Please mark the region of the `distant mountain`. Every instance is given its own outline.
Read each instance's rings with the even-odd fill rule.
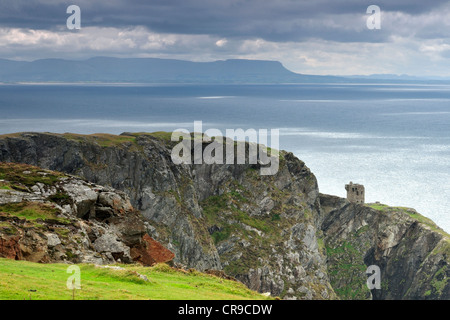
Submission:
[[[395,74],[374,74],[370,75],[359,75],[345,76],[348,78],[356,79],[389,80],[411,81],[425,81],[430,80],[445,81],[449,81],[450,79],[449,77],[427,76],[420,77],[403,74],[399,75]]]
[[[297,74],[286,69],[281,63],[276,61],[246,60],[233,59],[210,62],[195,62],[169,59],[147,58],[125,58],[127,59],[104,57],[97,57],[82,61],[55,59],[43,59],[30,62],[22,62],[0,59],[0,82],[120,82],[143,83],[248,83],[325,82],[340,82],[346,80],[342,78],[329,76],[318,76]]]
[[[0,82],[12,83],[17,82],[116,82],[137,83],[352,83],[356,82],[369,83],[385,82],[387,80],[391,82],[400,82],[442,80],[449,79],[422,79],[406,76],[387,75],[353,76],[348,77],[309,75],[295,73],[287,69],[278,61],[233,59],[210,62],[196,62],[170,59],[148,58],[126,58],[96,57],[85,60],[42,59],[29,62],[0,59]]]

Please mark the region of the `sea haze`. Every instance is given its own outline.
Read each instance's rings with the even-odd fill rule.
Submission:
[[[90,133],[107,133],[169,131],[180,128],[193,129],[193,121],[203,121],[203,129],[218,128],[225,134],[225,129],[280,129],[280,148],[294,153],[308,165],[317,177],[321,192],[345,197],[344,185],[350,181],[366,185],[366,202],[379,201],[388,205],[413,207],[450,233],[450,85],[397,84],[297,84],[225,85],[156,85],[100,85],[54,85],[42,84],[26,85],[0,84],[0,133],[31,131]]]

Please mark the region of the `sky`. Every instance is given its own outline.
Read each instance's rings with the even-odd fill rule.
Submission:
[[[96,56],[173,58],[194,61],[210,61],[230,59],[255,59],[280,61],[288,70],[305,74],[337,75],[402,74],[417,76],[450,76],[450,1],[430,0],[382,0],[185,0],[0,0],[0,58],[29,61],[46,58],[85,59]],[[67,26],[67,20],[72,14],[66,12],[69,5],[77,5],[81,11],[81,28],[70,30]],[[371,4],[380,7],[380,28],[368,28],[368,22],[376,18],[373,11],[367,13],[367,9]]]

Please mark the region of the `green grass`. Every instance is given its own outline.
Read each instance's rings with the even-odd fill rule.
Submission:
[[[25,218],[28,220],[45,219],[53,219],[57,218],[58,210],[51,205],[45,203],[35,202],[22,202],[20,203],[11,203],[0,205],[0,212],[5,212],[18,217]]]
[[[116,135],[103,133],[99,133],[87,135],[78,134],[70,133],[62,134],[64,138],[81,142],[93,142],[103,147],[107,147],[116,146],[129,142],[134,143],[136,138],[134,136],[122,135]]]
[[[150,299],[161,300],[175,300],[184,299],[195,300],[206,299],[221,300],[228,299],[232,300],[245,299],[267,299],[267,298],[245,287],[242,283],[223,279],[195,271],[182,271],[171,268],[166,265],[157,265],[153,267],[145,267],[134,265],[119,265],[126,270],[116,270],[96,267],[88,264],[79,264],[80,270],[81,289],[75,291],[75,300],[146,300]],[[66,282],[73,273],[67,273],[68,264],[41,264],[24,261],[17,261],[0,258],[0,299],[5,300],[67,300],[72,299],[72,290],[67,289]],[[148,282],[140,279],[137,273],[144,275],[148,278]]]
[[[20,203],[11,203],[0,205],[0,212],[4,212],[9,214],[20,218],[24,218],[29,221],[36,225],[35,221],[38,219],[47,220],[53,220],[58,222],[62,224],[69,224],[72,222],[68,219],[64,218],[58,216],[60,212],[52,204],[36,202],[29,202],[25,201]]]
[[[145,133],[142,132],[138,133],[133,133],[133,136],[146,135],[148,135],[159,139],[167,142],[171,141],[172,132],[157,131],[159,132]]]
[[[4,180],[1,185],[4,186],[21,191],[25,191],[27,189],[23,186],[30,187],[38,183],[42,183],[46,185],[53,185],[57,182],[59,178],[65,176],[62,173],[56,172],[25,164],[0,162],[0,179]]]
[[[388,206],[383,204],[366,204],[367,206],[372,208],[376,210],[383,211],[388,208]]]
[[[397,212],[401,212],[406,214],[410,217],[419,222],[427,226],[432,230],[442,235],[446,238],[450,238],[450,235],[440,228],[430,219],[424,216],[417,212],[413,209],[405,207],[393,207],[383,204],[376,203],[374,204],[368,204],[366,205],[376,210],[394,214]]]

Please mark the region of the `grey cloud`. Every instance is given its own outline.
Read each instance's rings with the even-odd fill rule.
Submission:
[[[55,1],[43,0],[34,1],[16,0],[0,1],[0,26],[29,28],[34,29],[53,29],[64,25],[68,15],[64,12],[70,4],[80,5],[82,12],[82,26],[112,27],[144,26],[155,32],[178,34],[206,34],[219,37],[236,38],[260,38],[271,41],[302,41],[313,38],[345,42],[362,41],[379,42],[386,41],[396,30],[388,29],[375,33],[365,28],[364,20],[366,8],[375,2],[384,11],[397,11],[413,15],[422,14],[438,8],[448,1],[437,0],[432,3],[419,0],[398,0],[394,1],[352,0],[341,1],[331,0],[273,0],[269,1],[253,0],[152,0],[148,1],[140,0],[107,0],[103,1],[73,0],[59,0]]]
[[[32,60],[51,57],[73,59],[82,59],[101,55],[121,57],[159,57],[201,61],[235,58],[278,60],[284,63],[294,71],[305,73],[334,74],[382,73],[441,74],[447,75],[446,68],[449,55],[450,23],[447,19],[450,13],[450,2],[440,0],[425,2],[420,0],[204,0],[9,0],[0,0],[0,58]],[[65,27],[67,17],[66,8],[72,4],[80,5],[82,12],[82,29],[78,31],[69,31]],[[372,4],[380,6],[382,13],[382,30],[368,30],[366,26],[366,8]]]

